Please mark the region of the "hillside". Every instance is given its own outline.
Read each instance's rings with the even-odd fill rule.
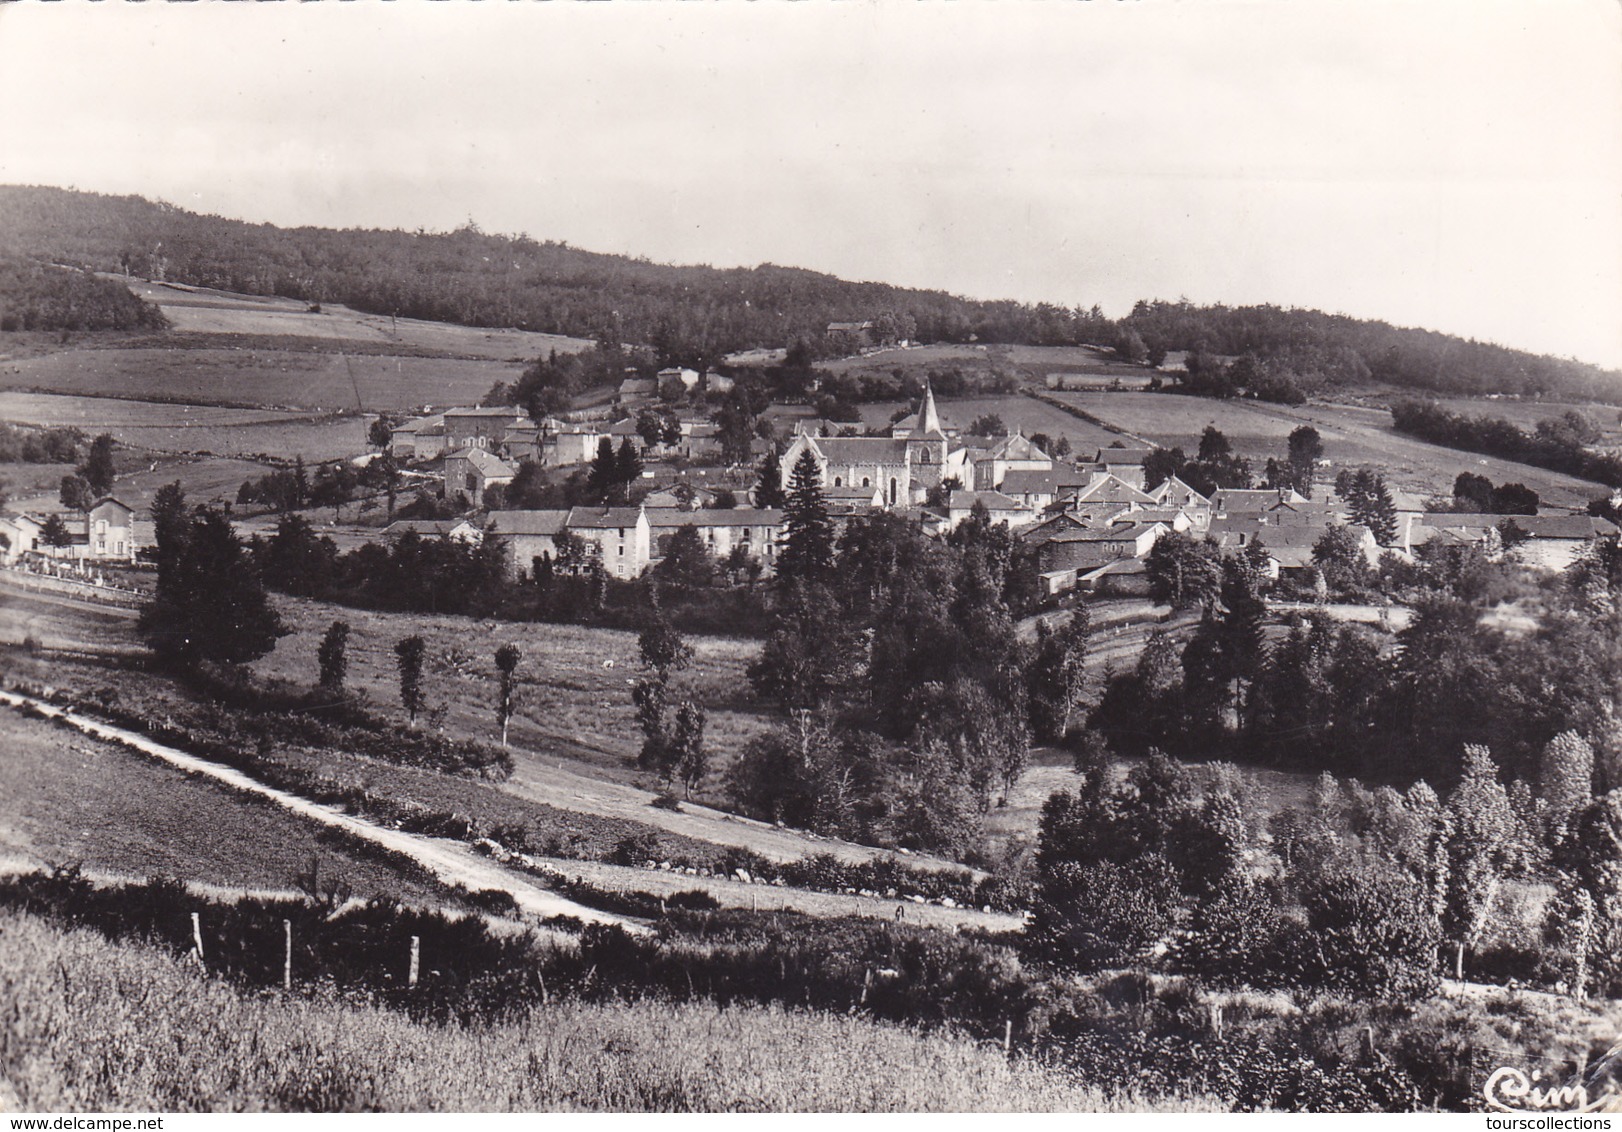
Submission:
[[[667,359],[697,361],[753,346],[785,346],[798,338],[821,336],[830,321],[895,318],[903,336],[935,340],[1033,341],[1047,335],[1072,344],[1080,332],[1077,313],[1005,303],[973,302],[937,292],[845,281],[815,272],[769,265],[746,269],[659,265],[641,259],[588,252],[561,243],[482,233],[473,223],[453,233],[278,228],[189,212],[165,203],[40,187],[0,187],[0,253],[258,295],[277,295],[309,302],[341,302],[362,311],[487,327],[512,327],[593,338],[603,334],[656,346]]]
[[[1138,349],[1154,360],[1171,350],[1230,356],[1248,355],[1252,392],[1264,379],[1287,380],[1309,393],[1322,389],[1347,389],[1377,383],[1388,386],[1475,396],[1496,394],[1534,398],[1560,396],[1606,401],[1622,400],[1622,373],[1571,359],[1554,358],[1423,329],[1396,327],[1385,322],[1269,305],[1237,307],[1158,301],[1140,301],[1119,325],[1122,336],[1135,335]]]
[[[282,308],[266,307],[277,333],[331,335],[330,321],[305,312],[310,303],[352,307],[375,349],[402,350],[397,322],[363,324],[367,316],[530,332],[652,345],[663,363],[709,364],[732,352],[807,344],[811,358],[851,354],[852,341],[825,333],[830,322],[868,320],[879,323],[875,337],[947,344],[996,342],[1020,347],[1112,344],[1123,361],[1158,365],[1171,353],[1241,360],[1225,374],[1229,389],[1276,400],[1279,387],[1307,394],[1375,389],[1611,401],[1622,399],[1622,373],[1578,361],[1539,355],[1442,333],[1307,309],[1141,301],[1119,323],[1081,308],[980,301],[772,265],[728,269],[651,263],[646,259],[589,252],[558,242],[483,233],[473,223],[451,233],[279,227],[193,213],[162,202],[41,187],[0,186],[0,257],[117,273],[217,290],[190,295],[152,287],[111,313],[112,284],[75,272],[18,267],[0,270],[0,311],[20,309],[37,293],[59,296],[40,328],[151,327],[174,307],[175,343],[201,335],[262,329],[243,322],[244,296],[280,299]],[[487,356],[512,359],[514,342]],[[91,307],[109,309],[88,321],[81,312]]]

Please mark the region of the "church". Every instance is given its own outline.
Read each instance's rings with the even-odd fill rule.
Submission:
[[[798,432],[784,453],[781,465],[784,484],[789,482],[795,465],[804,451],[811,451],[819,466],[823,487],[830,489],[858,488],[879,490],[885,507],[908,507],[923,503],[929,489],[954,476],[967,483],[960,459],[954,461],[950,433],[941,423],[931,387],[926,384],[918,412],[895,423],[886,437],[820,437]]]

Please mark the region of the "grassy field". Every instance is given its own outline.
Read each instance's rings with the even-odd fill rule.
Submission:
[[[329,997],[241,992],[152,947],[112,944],[85,930],[66,931],[21,914],[0,916],[0,999],[18,1005],[0,1024],[0,1108],[28,1111],[552,1111],[967,1111],[1210,1110],[1204,1101],[1113,1096],[1058,1071],[1004,1058],[1000,1052],[951,1035],[925,1034],[862,1019],[764,1009],[650,1003],[596,1005],[568,1002],[541,1008],[517,1022],[492,1026],[438,1026],[414,1023],[398,1014]]]
[[[405,411],[422,404],[449,405],[477,403],[496,381],[513,381],[522,372],[522,364],[486,359],[352,355],[291,349],[247,348],[190,349],[77,347],[0,364],[0,385],[13,389],[199,403],[316,410]]]
[[[427,692],[430,701],[447,707],[446,726],[453,733],[486,739],[499,738],[493,711],[496,689],[493,653],[499,644],[511,641],[521,649],[518,714],[511,724],[510,742],[554,763],[561,758],[623,782],[641,776],[631,768],[643,738],[634,721],[629,684],[640,675],[636,632],[544,623],[483,623],[460,617],[378,613],[280,597],[276,602],[295,631],[254,667],[263,674],[307,682],[317,670],[315,654],[322,634],[334,618],[350,624],[348,683],[391,711],[398,702],[398,677],[393,645],[404,636],[422,635],[428,643]],[[674,695],[694,697],[710,711],[706,737],[719,754],[733,751],[766,726],[758,706],[750,701],[745,668],[758,652],[759,643],[719,637],[690,637],[696,656],[689,670],[673,675]]]
[[[1450,494],[1455,477],[1467,469],[1501,482],[1521,482],[1539,492],[1545,502],[1556,507],[1581,507],[1604,491],[1598,485],[1527,465],[1464,453],[1416,440],[1393,432],[1387,410],[1340,405],[1279,406],[1247,401],[1225,401],[1160,393],[1062,392],[1054,396],[1116,426],[1166,446],[1180,446],[1192,457],[1206,425],[1214,425],[1226,435],[1237,452],[1250,458],[1257,472],[1268,457],[1283,457],[1291,430],[1306,423],[1319,430],[1332,468],[1368,465],[1381,469],[1392,484],[1420,495]]]
[[[921,378],[930,370],[944,371],[985,372],[995,369],[1017,373],[1039,385],[1048,373],[1086,374],[1109,378],[1120,376],[1125,380],[1146,381],[1148,373],[1141,367],[1121,365],[1110,353],[1085,346],[1055,347],[991,344],[951,344],[944,343],[907,348],[891,348],[857,356],[819,362],[817,367],[838,373],[892,373],[898,369],[909,375]]]
[[[987,415],[998,415],[1009,430],[1020,429],[1028,436],[1034,433],[1044,433],[1051,437],[1065,436],[1069,439],[1074,453],[1091,455],[1094,450],[1125,439],[1120,435],[1087,421],[1070,415],[1048,404],[1020,394],[998,396],[937,400],[938,410],[944,422],[965,430],[978,418]],[[861,406],[864,426],[881,427],[887,425],[898,410],[905,408],[911,413],[917,405],[900,402],[875,402]]]
[[[208,453],[225,456],[266,456],[285,459],[300,454],[310,463],[350,457],[367,451],[366,422],[360,416],[334,417],[320,414],[79,396],[0,392],[0,419],[44,427],[73,426],[93,435],[108,433],[123,447],[149,453]]]
[[[555,350],[565,354],[590,347],[590,340],[507,328],[482,328],[368,314],[334,303],[323,304],[322,314],[311,313],[306,302],[272,296],[253,296],[204,288],[182,287],[110,275],[129,286],[136,295],[158,305],[178,332],[301,336],[400,346],[464,356],[506,360],[529,360]]]
[[[290,891],[314,859],[319,861],[322,875],[345,883],[357,895],[388,894],[411,902],[434,903],[444,898],[440,887],[422,884],[390,863],[366,857],[311,822],[98,740],[5,710],[6,757],[0,760],[0,855],[33,865],[78,863],[89,869],[139,877],[172,876],[241,889]]]

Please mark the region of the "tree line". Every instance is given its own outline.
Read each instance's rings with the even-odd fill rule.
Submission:
[[[1134,336],[1144,359],[1157,366],[1169,350],[1241,358],[1245,372],[1232,376],[1277,385],[1288,382],[1308,394],[1317,389],[1375,382],[1442,393],[1477,395],[1493,393],[1531,397],[1563,396],[1602,400],[1615,399],[1618,374],[1594,365],[1522,351],[1429,330],[1396,327],[1384,322],[1269,305],[1235,307],[1155,300],[1138,302],[1120,325],[1120,334]],[[1221,386],[1216,372],[1193,377],[1218,383],[1205,392],[1217,392]]]
[[[1594,420],[1576,409],[1538,422],[1531,433],[1504,419],[1456,413],[1435,402],[1402,399],[1390,407],[1394,429],[1433,443],[1516,461],[1583,478],[1612,487],[1622,486],[1622,457],[1589,450],[1602,436]]]
[[[168,321],[157,306],[142,300],[117,281],[102,279],[87,271],[34,262],[14,256],[0,255],[0,332],[37,331],[158,330],[168,327]]]

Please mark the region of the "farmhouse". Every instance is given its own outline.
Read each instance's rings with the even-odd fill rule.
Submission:
[[[125,561],[133,563],[136,559],[137,548],[133,509],[115,497],[109,496],[95,502],[85,515],[85,530],[86,552],[82,557],[98,561]]]
[[[634,407],[655,400],[659,394],[659,379],[628,376],[619,385],[615,402],[622,408]]]
[[[1618,528],[1606,519],[1587,515],[1537,516],[1460,513],[1425,513],[1410,529],[1408,547],[1422,545],[1436,538],[1443,538],[1495,548],[1505,542],[1513,542],[1513,555],[1528,566],[1549,571],[1560,571],[1570,566],[1593,538],[1618,534]],[[1504,540],[1503,531],[1509,527],[1523,537],[1522,541]]]
[[[398,460],[422,461],[436,458],[443,453],[446,443],[444,415],[432,415],[402,423],[391,430],[391,448]]]
[[[443,415],[447,450],[455,450],[473,447],[488,450],[499,450],[507,428],[527,424],[527,416],[523,410],[510,406],[483,407],[447,409]]]
[[[641,507],[574,507],[568,513],[564,528],[578,536],[587,544],[587,550],[611,576],[624,580],[638,577],[646,570],[650,560],[650,526],[646,510]]]
[[[991,524],[1006,524],[1012,529],[1033,524],[1040,518],[1039,514],[1011,497],[995,491],[952,491],[948,498],[946,530],[953,530],[964,521],[970,518],[977,506],[984,510]]]
[[[1112,447],[1099,449],[1095,462],[1097,469],[1116,477],[1141,490],[1146,484],[1145,462],[1154,451],[1152,447]]]
[[[973,475],[975,488],[983,491],[999,489],[1010,471],[1051,471],[1055,461],[1033,442],[1017,431],[1003,438],[984,452],[973,462]]]
[[[1218,489],[1211,498],[1211,510],[1218,517],[1233,514],[1257,513],[1276,509],[1282,504],[1306,504],[1310,502],[1304,497],[1290,488],[1272,489]]]
[[[569,510],[507,510],[492,512],[489,518],[489,531],[501,539],[507,550],[512,574],[517,577],[533,571],[538,560],[555,560],[558,556],[558,540],[567,528]]]
[[[1170,529],[1163,523],[1139,523],[1129,517],[1105,527],[1083,529],[1058,533],[1038,546],[1038,565],[1041,572],[1069,570],[1084,571],[1121,559],[1145,557],[1155,542]]]
[[[543,422],[539,445],[539,462],[546,466],[569,466],[587,464],[596,456],[601,439],[609,435],[606,429],[599,423],[582,423],[561,421],[555,418],[548,418]]]
[[[1083,488],[1094,481],[1094,473],[1066,467],[1056,467],[1049,470],[1012,470],[1003,478],[999,490],[1004,494],[1016,499],[1024,506],[1037,511],[1043,511],[1056,502],[1063,493]]]
[[[695,370],[683,367],[669,367],[659,371],[657,375],[657,390],[660,396],[678,398],[683,394],[696,388],[700,380],[700,374]]]
[[[741,546],[751,559],[760,562],[768,574],[774,564],[778,543],[782,535],[784,512],[776,509],[736,508],[691,511],[687,510],[649,507],[645,509],[651,537],[649,565],[657,564],[666,555],[672,538],[683,526],[696,528],[704,544],[714,558],[723,559]]]
[[[409,533],[423,539],[442,538],[469,545],[478,545],[482,540],[483,534],[477,526],[465,519],[443,520],[398,520],[388,525],[383,531],[384,537],[391,540],[399,538]]]
[[[17,561],[23,556],[41,549],[41,534],[44,524],[28,516],[19,514],[0,514],[0,565],[9,565]]]
[[[476,507],[482,505],[485,492],[491,485],[511,483],[516,474],[516,468],[498,456],[492,454],[481,447],[469,447],[451,451],[445,459],[444,496],[448,499],[454,499],[459,495],[465,495],[470,504]]]

